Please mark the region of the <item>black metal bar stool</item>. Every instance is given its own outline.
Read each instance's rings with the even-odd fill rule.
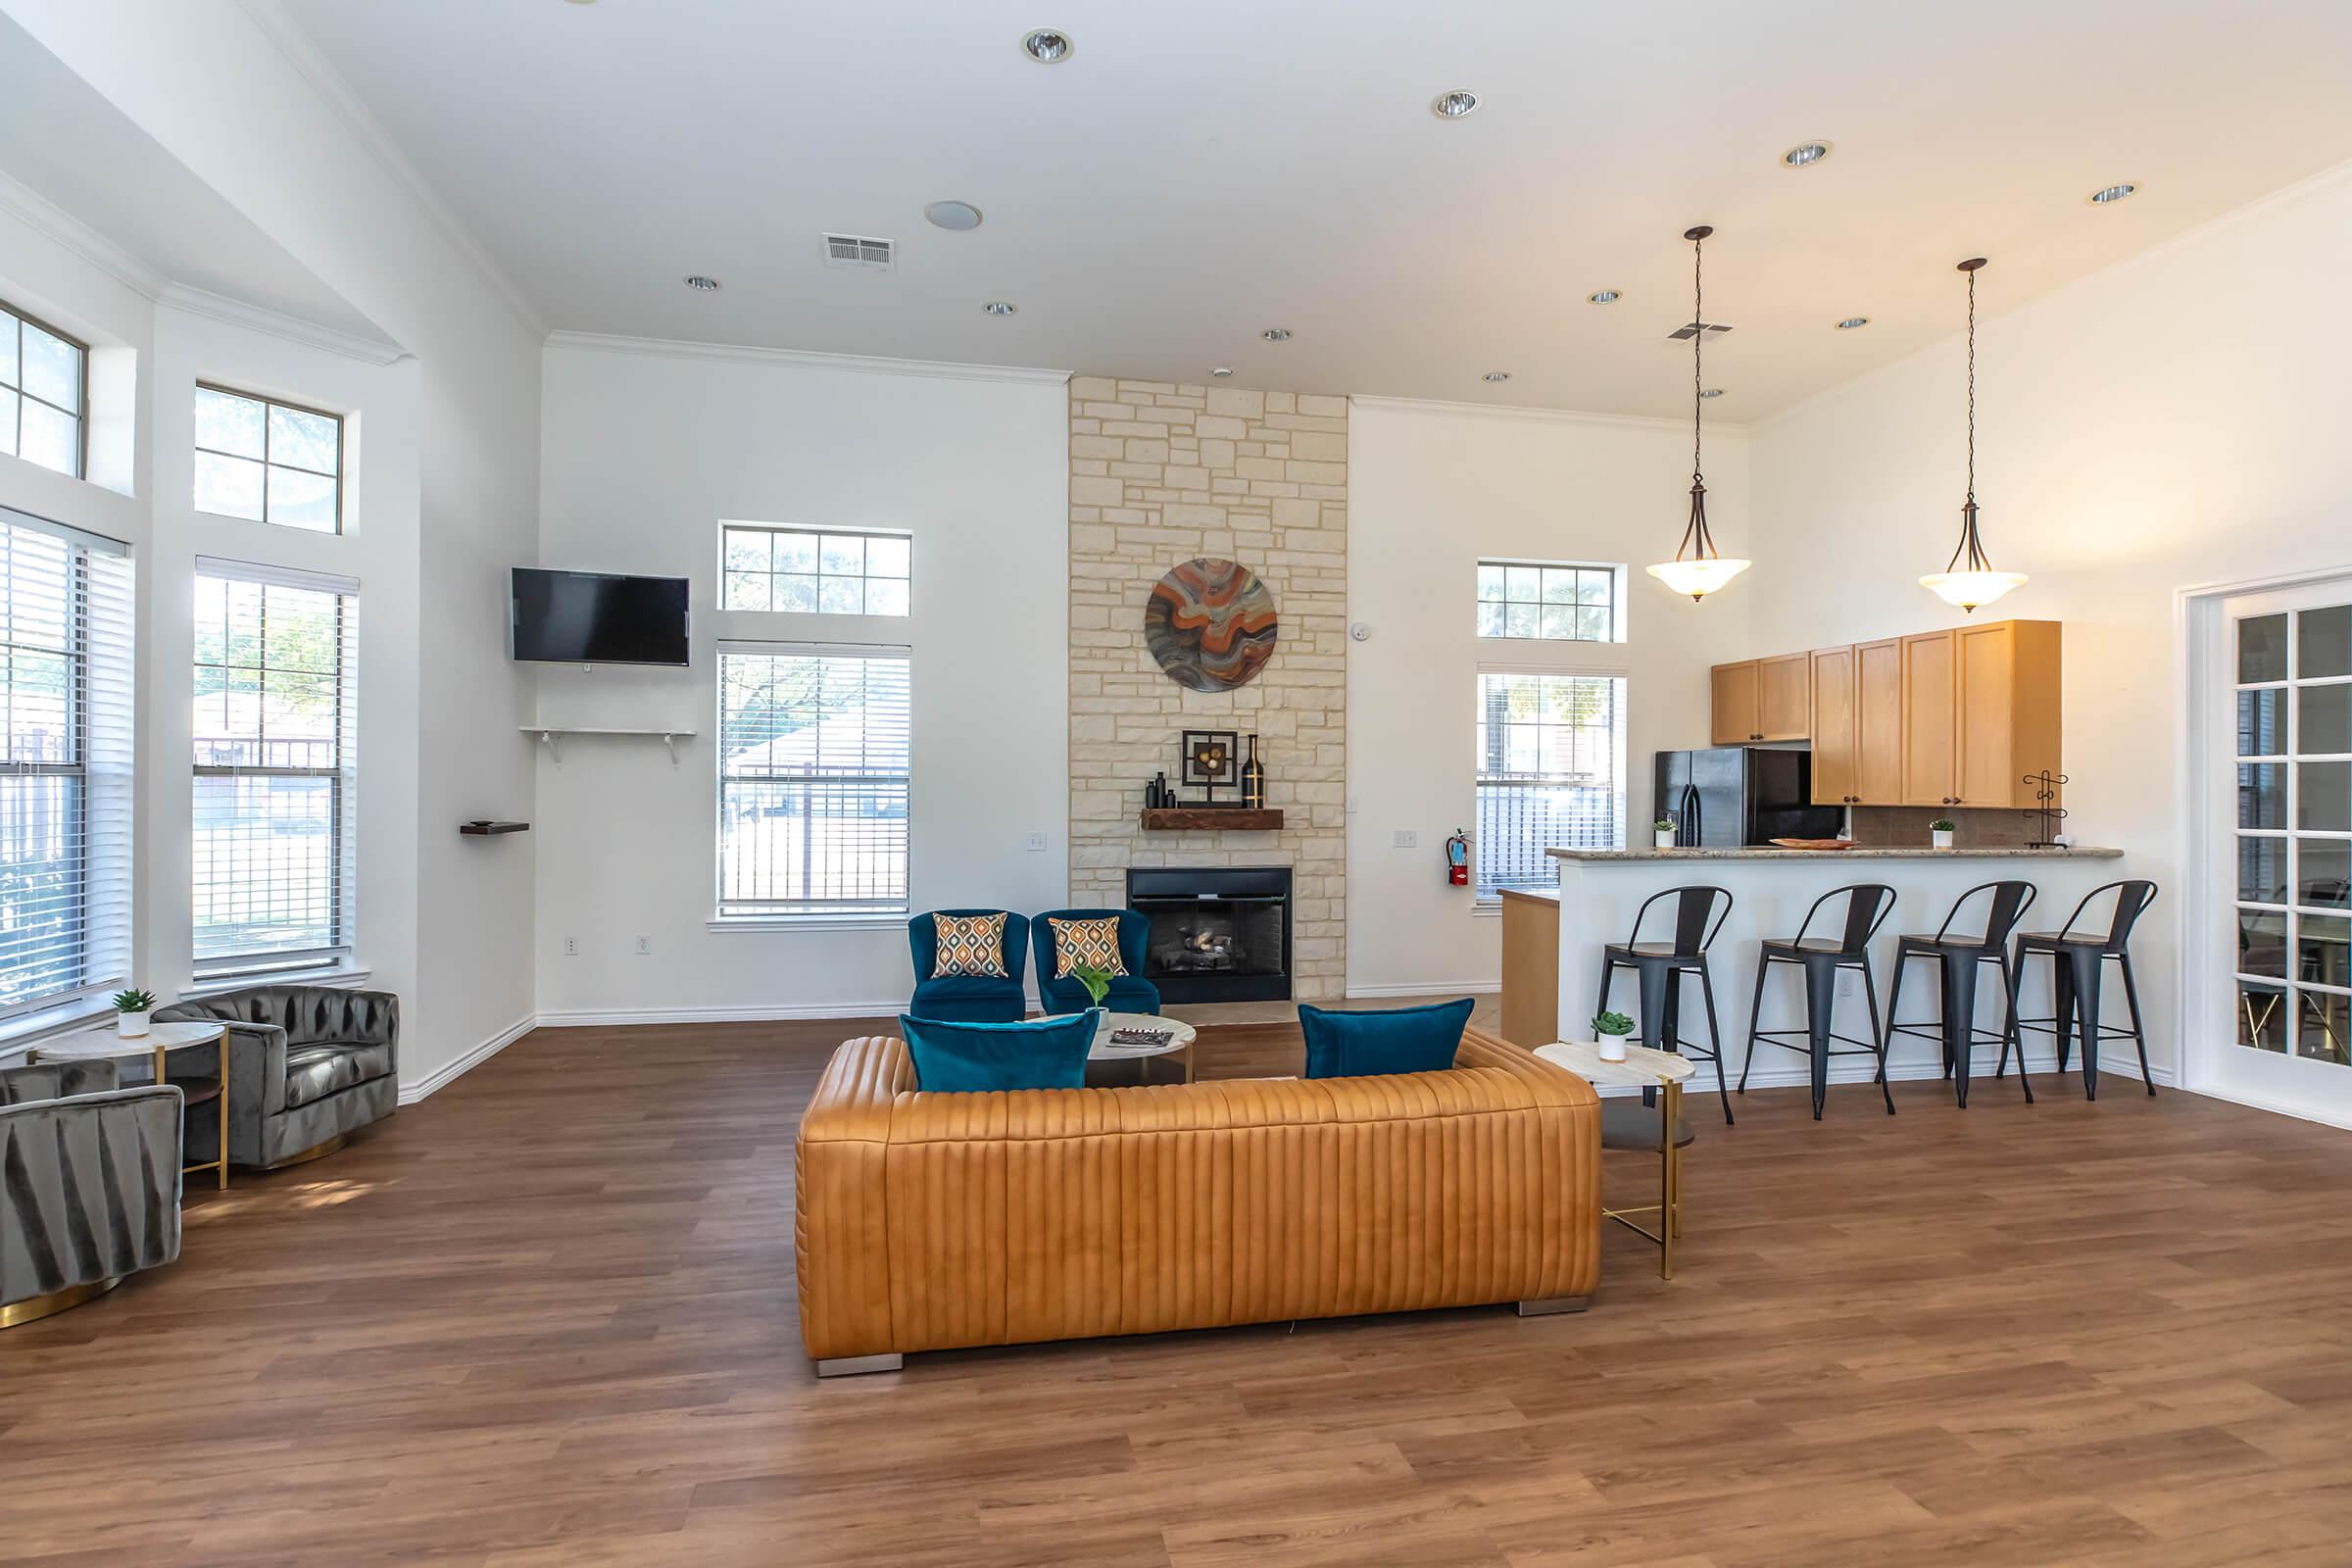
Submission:
[[[2038,896],[2034,886],[2024,881],[2006,880],[1978,885],[1961,895],[1935,935],[1904,934],[1898,937],[1895,973],[1890,988],[1886,1034],[1888,1048],[1897,1033],[1940,1040],[1946,1077],[1954,1077],[1957,1104],[1967,1107],[1973,1049],[1980,1039],[1997,1038],[2004,1046],[2002,1071],[2006,1064],[2006,1048],[2016,1037],[2015,988],[2007,943],[2018,921]],[[1898,1022],[1900,994],[1907,962],[1922,957],[1939,960],[1942,998],[1938,1021]],[[1999,1033],[1978,1029],[1974,1023],[1979,968],[1988,962],[2000,969],[2009,1013]],[[1951,926],[1981,894],[1986,897],[1985,923],[1982,937],[1952,936]],[[2020,1047],[2021,1084],[2030,1104],[2034,1095],[2025,1075]],[[1886,1061],[1882,1054],[1881,1076],[1884,1081]]]
[[[1830,1057],[1835,1054],[1870,1054],[1880,1060],[1879,1082],[1888,1115],[1895,1111],[1884,1072],[1885,1039],[1881,1032],[1868,946],[1894,906],[1895,890],[1882,884],[1856,884],[1827,892],[1814,902],[1794,938],[1762,940],[1750,1021],[1747,1061],[1743,1064],[1740,1093],[1743,1093],[1757,1040],[1810,1054],[1813,1119],[1823,1117]],[[1775,962],[1802,966],[1808,1018],[1808,1028],[1766,1031],[1757,1028],[1765,983]],[[1872,1037],[1866,1041],[1833,1032],[1837,974],[1843,968],[1859,968],[1863,978]],[[1811,938],[1806,933],[1824,906],[1840,897],[1845,900],[1842,928],[1838,938]],[[1806,1035],[1808,1044],[1798,1046],[1783,1036]],[[1836,1052],[1832,1041],[1862,1049]]]
[[[1641,1044],[1715,1062],[1726,1124],[1734,1121],[1722,1056],[1721,1040],[1706,956],[1733,905],[1733,895],[1719,886],[1689,886],[1655,893],[1641,906],[1629,941],[1604,947],[1603,967],[1595,1012],[1606,1012],[1614,974],[1620,966],[1636,969],[1640,993]],[[1679,1007],[1682,977],[1695,973],[1700,981],[1713,1052],[1703,1051],[1679,1036]],[[1667,899],[1676,900],[1673,940],[1666,942],[1642,940],[1642,930],[1650,907]]]
[[[2016,966],[2009,976],[2009,1002],[2022,1074],[2024,1069],[2023,1029],[2055,1035],[2061,1074],[2068,1066],[2070,1032],[2079,1034],[2086,1101],[2097,1098],[2097,1046],[2104,1039],[2131,1038],[2135,1042],[2147,1094],[2157,1093],[2148,1066],[2144,1033],[2128,941],[2133,925],[2158,895],[2153,881],[2134,879],[2106,884],[2085,895],[2059,932],[2023,933],[2016,940]],[[2022,1019],[2016,1016],[2019,980],[2027,958],[2042,953],[2053,958],[2054,1014],[2048,1018]],[[2100,1014],[2103,964],[2111,960],[2119,964],[2131,1022],[2129,1028],[2104,1026]],[[2076,927],[2094,901],[2111,892],[2116,898],[2105,933],[2078,933]]]

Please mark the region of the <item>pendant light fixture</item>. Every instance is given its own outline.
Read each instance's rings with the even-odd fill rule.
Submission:
[[[1688,594],[1695,603],[1708,593],[1722,588],[1752,564],[1746,559],[1721,558],[1711,537],[1705,516],[1705,492],[1700,462],[1703,390],[1702,350],[1706,329],[1703,308],[1701,255],[1703,240],[1714,232],[1710,225],[1697,225],[1683,234],[1693,246],[1693,308],[1691,327],[1693,354],[1693,470],[1689,520],[1674,561],[1648,566],[1646,571],[1676,592]]]
[[[1980,606],[1989,604],[2028,581],[2027,574],[1995,570],[1981,541],[1974,488],[1976,273],[1987,264],[1980,256],[1957,264],[1968,279],[1967,376],[1967,487],[1961,538],[1944,571],[1919,577],[1919,583],[1949,604],[1971,612]]]

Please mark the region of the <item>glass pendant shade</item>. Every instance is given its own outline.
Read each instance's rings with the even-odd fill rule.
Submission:
[[[1917,581],[1948,604],[1969,611],[1992,603],[2029,580],[2026,573],[1987,570],[1970,570],[1922,575]]]
[[[1712,557],[1704,559],[1690,559],[1649,565],[1645,570],[1675,592],[1690,595],[1694,601],[1725,586],[1752,564],[1748,559]]]

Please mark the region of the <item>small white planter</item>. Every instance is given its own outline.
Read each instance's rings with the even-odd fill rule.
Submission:
[[[1934,830],[1932,833],[1933,847],[1941,850],[1947,850],[1954,847],[1954,830]]]
[[[1655,847],[1659,849],[1671,849],[1675,847],[1675,835],[1673,830],[1654,832]]]
[[[152,1009],[136,1011],[118,1010],[118,1035],[122,1038],[144,1038],[150,1033],[152,1018]]]
[[[1602,1061],[1621,1062],[1627,1059],[1627,1037],[1622,1035],[1604,1035],[1596,1041],[1596,1054]]]

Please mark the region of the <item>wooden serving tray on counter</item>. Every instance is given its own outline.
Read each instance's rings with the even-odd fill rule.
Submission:
[[[1836,839],[1774,838],[1768,841],[1772,846],[1798,851],[1843,851],[1854,847],[1851,840]]]

